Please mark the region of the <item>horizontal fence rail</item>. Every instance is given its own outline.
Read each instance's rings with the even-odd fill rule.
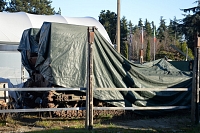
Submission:
[[[189,106],[153,106],[149,107],[149,106],[144,107],[134,106],[132,107],[93,107],[93,110],[134,110],[155,110],[166,109],[164,110],[171,109],[187,109],[191,107]],[[61,88],[63,87],[57,88],[4,88],[5,86],[8,83],[0,83],[0,91],[86,91],[86,88]],[[73,108],[74,107],[70,108],[39,108],[29,109],[31,108],[23,109],[4,109],[0,110],[0,113],[4,113],[19,112],[36,112],[55,111],[59,111],[78,110],[86,110],[86,107],[79,107]],[[190,88],[94,88],[94,91],[99,90],[103,91],[107,90],[111,90],[116,91],[116,90],[121,91],[189,91],[192,89]],[[112,100],[115,101],[123,101],[123,99],[119,100]],[[108,100],[103,100],[106,101],[110,101]],[[4,87],[3,86],[4,84]]]
[[[191,107],[189,106],[163,106],[147,107],[140,107],[134,106],[136,107],[93,107],[93,110],[133,110],[131,111],[138,110],[157,110],[166,109],[164,110],[173,109],[187,109]],[[59,111],[63,111],[80,110],[86,110],[86,107],[77,107],[73,108],[40,108],[28,109],[30,108],[24,109],[4,109],[0,110],[0,113],[13,113],[24,112],[22,113],[29,112],[44,112]]]
[[[115,91],[113,90],[124,91],[189,91],[192,89],[190,88],[94,88],[94,92],[96,90],[111,90]],[[86,88],[0,88],[0,91],[48,91],[53,90],[60,91],[75,90],[86,90]]]
[[[93,90],[111,90],[126,91],[188,91],[192,89],[190,88],[96,88]]]
[[[142,107],[135,106],[131,107],[93,107],[95,111],[96,110],[155,110],[166,109],[164,110],[171,109],[187,109],[191,107],[189,106],[161,106],[147,107]]]
[[[0,110],[0,113],[13,113],[24,112],[22,113],[29,112],[41,112],[56,111],[62,111],[77,110],[84,110],[87,108],[83,107],[76,107],[74,108],[42,108],[28,109],[29,108],[25,109],[4,109]]]
[[[78,90],[76,91],[81,90],[86,90],[86,88],[0,88],[0,91],[49,91],[53,90],[60,91],[67,91]]]

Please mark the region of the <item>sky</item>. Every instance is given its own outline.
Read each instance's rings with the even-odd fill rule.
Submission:
[[[158,28],[160,21],[160,17],[162,16],[168,26],[170,19],[174,19],[175,16],[177,19],[181,19],[185,16],[183,16],[184,12],[179,9],[183,9],[193,7],[197,5],[197,3],[193,3],[196,1],[194,0],[120,0],[121,5],[120,8],[120,17],[121,19],[124,15],[127,20],[132,22],[133,25],[137,25],[140,18],[142,19],[143,23],[143,25],[146,19],[150,22],[154,21],[155,24]],[[51,6],[54,7],[55,11],[59,11],[59,7],[61,10],[61,14],[62,16],[71,17],[85,17],[89,16],[94,18],[98,20],[98,16],[99,16],[101,11],[104,10],[109,10],[113,12],[117,13],[117,0],[52,0],[52,2]]]

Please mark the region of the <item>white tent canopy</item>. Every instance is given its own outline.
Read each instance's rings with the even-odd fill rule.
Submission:
[[[66,17],[59,15],[39,15],[29,14],[24,12],[10,13],[4,12],[0,12],[0,44],[19,44],[22,34],[25,29],[32,28],[39,28],[42,26],[43,22],[54,22],[79,25],[89,26],[93,26],[97,27],[100,33],[104,36],[106,40],[111,43],[110,39],[106,31],[100,22],[95,19],[91,17]]]
[[[97,27],[99,31],[110,44],[112,45],[109,37],[106,31],[99,21],[91,17],[66,17],[59,15],[36,15],[30,14],[23,12],[14,13],[0,12],[0,63],[0,77],[5,78],[9,78],[13,84],[17,84],[21,83],[21,57],[20,52],[17,52],[18,45],[21,39],[22,34],[25,29],[34,28],[41,28],[43,22],[54,22],[70,24],[89,26],[93,26]],[[26,77],[28,76],[26,73]]]

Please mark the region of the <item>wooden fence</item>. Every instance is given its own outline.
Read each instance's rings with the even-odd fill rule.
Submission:
[[[39,112],[58,111],[79,110],[86,110],[86,114],[85,123],[86,123],[85,127],[88,129],[92,129],[93,125],[93,110],[130,110],[134,111],[135,110],[153,110],[180,109],[187,109],[191,107],[187,106],[166,106],[144,107],[132,106],[134,107],[93,107],[93,99],[92,101],[88,98],[90,93],[86,93],[86,103],[90,103],[91,104],[86,104],[86,107],[64,108],[45,108],[27,109],[4,109],[0,110],[0,113],[4,113],[21,112]],[[48,91],[52,90],[59,91],[84,91],[86,92],[88,90],[85,88],[8,88],[8,87],[7,83],[0,83],[0,91],[8,92],[9,91]],[[115,90],[122,91],[191,91],[190,88],[94,88],[94,92],[96,90],[104,90],[117,91]],[[88,106],[92,106],[92,109],[88,109],[91,108]],[[7,97],[5,94],[5,98]]]

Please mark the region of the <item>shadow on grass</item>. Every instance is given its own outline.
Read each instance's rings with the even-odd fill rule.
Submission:
[[[4,127],[12,127],[7,129],[9,130],[15,131],[15,127],[17,131],[36,133],[45,133],[43,132],[50,133],[65,132],[74,133],[72,132],[89,133],[91,132],[96,133],[102,132],[102,133],[106,132],[113,133],[126,133],[130,132],[141,133],[155,133],[176,132],[195,133],[200,131],[200,126],[198,125],[192,126],[190,120],[190,111],[188,110],[181,110],[175,112],[166,114],[161,116],[142,116],[130,114],[126,114],[126,117],[121,116],[119,117],[113,117],[94,119],[94,126],[93,130],[89,131],[90,130],[85,129],[85,121],[84,119],[80,119],[74,120],[53,118],[51,119],[41,119],[40,117],[36,116],[34,117],[30,115],[31,116],[26,117],[22,115],[19,117],[15,117],[14,119],[3,121],[0,124],[1,129],[4,129]],[[130,116],[132,117],[127,117]],[[172,126],[174,127],[169,127]]]
[[[104,127],[106,128],[95,128],[91,130],[89,130],[82,128],[76,129],[78,128],[71,128],[57,129],[59,130],[53,129],[46,130],[36,131],[31,131],[28,133],[63,133],[61,132],[65,133],[63,132],[68,133],[92,133],[90,132],[95,133],[154,133],[158,131],[152,130],[148,130],[134,129],[130,129],[116,128],[112,127],[114,128],[108,127],[110,128]]]

